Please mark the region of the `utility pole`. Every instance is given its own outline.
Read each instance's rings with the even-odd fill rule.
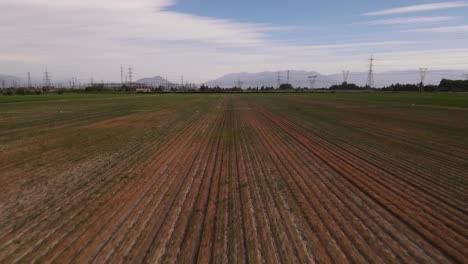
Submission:
[[[368,77],[367,81],[366,86],[372,88],[374,85],[374,78],[373,65],[374,59],[372,55],[369,60],[370,61],[369,68]]]
[[[343,75],[343,83],[347,83],[350,71],[348,70],[344,70],[342,71]]]
[[[310,83],[310,89],[314,89],[315,84],[316,80],[316,78],[319,76],[315,75],[313,76],[308,76]]]
[[[31,80],[31,76],[29,71],[27,74],[27,87],[30,88],[32,87]]]
[[[425,79],[428,69],[429,68],[422,68],[418,69],[420,70],[420,79],[421,77],[420,87],[419,91],[422,92],[424,89],[424,83]]]
[[[277,72],[277,88],[280,88],[281,84],[281,72]]]

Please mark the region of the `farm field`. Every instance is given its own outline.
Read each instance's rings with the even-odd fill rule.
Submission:
[[[62,97],[0,97],[0,263],[63,262],[203,263],[468,263],[468,95],[430,94],[178,94],[172,95],[81,95]]]

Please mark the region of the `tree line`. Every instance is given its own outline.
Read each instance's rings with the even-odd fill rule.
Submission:
[[[361,86],[351,83],[344,82],[338,85],[333,85],[327,88],[311,89],[304,87],[294,87],[290,84],[281,84],[279,88],[265,86],[259,87],[249,87],[244,89],[240,87],[224,88],[218,86],[212,87],[201,85],[198,89],[192,88],[177,88],[173,87],[168,89],[164,86],[152,87],[148,87],[144,89],[139,89],[133,86],[129,86],[125,85],[117,87],[111,88],[100,84],[89,86],[83,89],[75,89],[46,87],[40,88],[6,88],[1,90],[2,95],[36,95],[54,93],[58,94],[69,93],[140,93],[138,92],[151,93],[171,92],[174,93],[182,92],[199,93],[237,93],[248,92],[252,93],[261,92],[300,92],[323,91],[328,91],[332,92],[339,91],[374,91],[397,92],[468,92],[468,80],[454,80],[442,79],[439,85],[407,84],[394,84],[381,88],[373,88],[366,86]]]

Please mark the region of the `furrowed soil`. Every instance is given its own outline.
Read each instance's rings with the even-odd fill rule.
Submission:
[[[167,263],[468,263],[468,119],[467,96],[401,94],[381,95],[259,94],[85,96],[26,98],[18,97],[0,101],[0,263]]]

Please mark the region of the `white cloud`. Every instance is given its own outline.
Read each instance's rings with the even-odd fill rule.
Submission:
[[[453,33],[464,32],[468,32],[468,25],[461,25],[457,26],[438,27],[426,28],[422,28],[405,30],[402,32],[417,32],[436,33]]]
[[[389,9],[366,13],[364,15],[372,16],[381,15],[386,15],[399,14],[417,12],[437,10],[453,8],[456,8],[468,6],[468,3],[460,1],[453,1],[451,2],[446,2],[427,4],[415,5],[396,8]]]
[[[269,40],[272,31],[292,30],[303,29],[300,27],[236,22],[229,20],[191,15],[168,10],[175,1],[163,0],[8,0],[0,0],[0,9],[3,13],[0,17],[0,72],[21,76],[29,71],[39,77],[44,69],[48,68],[53,74],[55,80],[77,76],[86,81],[92,76],[96,80],[120,80],[120,65],[133,65],[135,72],[135,79],[155,75],[166,75],[173,80],[178,80],[183,73],[189,81],[205,81],[230,72],[293,69],[315,70],[325,73],[333,73],[344,67],[354,70],[359,70],[367,64],[366,60],[369,54],[394,50],[400,47],[422,49],[413,42],[396,39],[392,41],[380,40],[372,41],[360,40],[353,42],[342,43],[336,42],[329,45],[311,45],[293,46],[288,43]],[[450,49],[446,55],[450,58]]]
[[[131,1],[123,0],[112,1],[108,0],[73,0],[69,1],[49,0],[6,0],[0,4],[3,13],[1,20],[5,21],[4,25],[9,22],[15,25],[17,31],[38,37],[73,37],[79,34],[88,34],[93,35],[95,39],[105,39],[111,37],[131,38],[146,37],[161,41],[195,41],[211,43],[239,45],[246,44],[256,44],[262,41],[268,28],[264,29],[262,25],[250,24],[190,15],[164,10],[173,3],[167,0],[135,0]]]
[[[399,25],[416,24],[429,23],[440,22],[444,22],[451,21],[457,19],[457,17],[451,16],[428,16],[424,17],[408,17],[394,18],[375,20],[364,22],[360,24],[375,25]]]

